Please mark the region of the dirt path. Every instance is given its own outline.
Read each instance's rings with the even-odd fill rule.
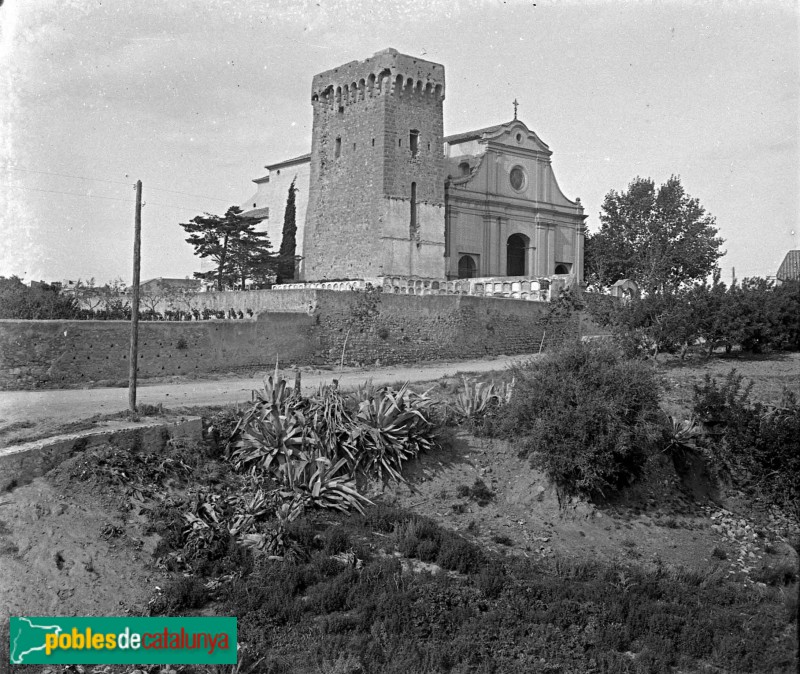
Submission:
[[[61,390],[0,392],[0,431],[23,425],[27,435],[43,436],[65,425],[100,414],[109,414],[125,411],[128,407],[128,391],[124,388],[97,388]],[[322,384],[336,378],[344,388],[354,387],[370,379],[378,385],[409,381],[413,383],[431,381],[453,376],[460,372],[486,372],[504,369],[516,359],[501,356],[489,359],[363,369],[346,368],[342,371],[301,369],[304,392],[314,391]],[[261,388],[265,372],[259,372],[250,377],[170,383],[144,384],[138,389],[137,402],[141,404],[160,405],[171,409],[185,407],[222,405],[246,402],[251,399],[251,390]],[[284,370],[284,375],[291,380],[292,374]]]

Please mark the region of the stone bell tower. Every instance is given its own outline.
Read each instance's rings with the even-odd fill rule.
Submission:
[[[395,275],[444,278],[445,223],[444,218],[443,102],[445,95],[444,66],[386,49],[363,61],[354,61],[314,76],[312,86],[313,123],[309,197],[304,244],[304,280],[310,281]]]

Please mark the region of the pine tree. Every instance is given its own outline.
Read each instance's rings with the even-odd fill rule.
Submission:
[[[254,228],[263,219],[244,216],[239,206],[231,206],[223,216],[207,214],[193,218],[189,223],[179,223],[189,235],[186,241],[195,247],[195,254],[202,258],[208,258],[216,263],[216,269],[209,272],[195,272],[194,277],[214,280],[218,291],[229,285],[244,284],[249,272],[247,261],[249,257],[260,255],[269,251],[269,243],[265,234],[256,232]]]
[[[294,178],[289,188],[285,211],[281,245],[279,251],[279,281],[294,280],[294,276],[296,257],[296,234],[297,230],[296,221],[296,202],[295,195],[298,190],[295,186],[295,180]]]

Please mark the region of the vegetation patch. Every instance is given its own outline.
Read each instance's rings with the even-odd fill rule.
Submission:
[[[722,479],[731,480],[755,496],[763,496],[770,502],[793,511],[796,516],[800,516],[800,451],[798,443],[800,436],[800,405],[792,392],[785,391],[782,401],[775,406],[750,401],[751,385],[745,386],[742,376],[731,370],[723,382],[719,382],[706,375],[703,383],[694,387],[694,413],[705,429],[703,448],[713,468]]]
[[[659,407],[659,383],[652,368],[645,363],[624,358],[614,346],[606,343],[575,342],[541,359],[518,367],[515,373],[516,383],[509,402],[500,409],[493,431],[502,437],[521,439],[522,451],[564,491],[593,497],[608,495],[631,483],[641,472],[646,461],[663,435]]]

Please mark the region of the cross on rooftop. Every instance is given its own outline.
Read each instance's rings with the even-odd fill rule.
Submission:
[[[514,111],[514,120],[517,120],[517,109],[519,104],[515,97],[515,100],[513,101]]]

